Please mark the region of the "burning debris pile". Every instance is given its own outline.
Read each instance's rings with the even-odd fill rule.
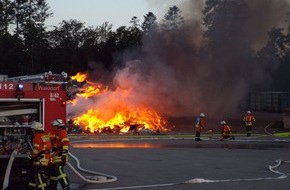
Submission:
[[[121,89],[117,88],[113,89],[99,83],[95,83],[87,79],[87,74],[83,73],[77,73],[76,75],[71,77],[72,81],[68,90],[69,94],[69,98],[68,107],[69,113],[68,118],[72,117],[73,123],[76,126],[81,126],[85,132],[94,133],[110,133],[117,134],[129,132],[133,134],[152,133],[157,133],[161,131],[167,131],[172,130],[166,120],[162,118],[159,114],[147,105],[136,105],[129,103],[127,98],[130,96],[130,90]]]

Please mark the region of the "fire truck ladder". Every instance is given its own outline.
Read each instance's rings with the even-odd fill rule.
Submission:
[[[42,74],[28,75],[20,76],[7,78],[7,81],[14,82],[28,82],[43,83],[60,84],[67,83],[68,76],[67,73],[63,72],[60,74],[53,74],[50,70],[49,72],[41,73]]]

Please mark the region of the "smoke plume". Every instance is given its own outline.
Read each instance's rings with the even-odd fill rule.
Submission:
[[[117,97],[128,104],[137,106],[141,104],[147,104],[161,114],[172,117],[178,117],[193,116],[203,112],[209,116],[219,115],[220,118],[235,112],[243,101],[254,83],[263,82],[266,76],[264,69],[259,67],[252,58],[252,53],[264,46],[267,40],[267,32],[273,27],[285,27],[285,22],[286,10],[288,5],[288,1],[276,0],[246,0],[247,8],[245,23],[241,24],[244,29],[242,35],[231,38],[232,40],[224,41],[224,45],[219,52],[218,56],[207,47],[206,41],[203,37],[204,30],[206,30],[202,24],[202,11],[205,5],[203,0],[196,1],[188,0],[178,1],[178,6],[181,10],[185,20],[184,27],[177,32],[167,33],[154,33],[149,40],[144,38],[143,45],[143,55],[133,55],[140,58],[133,60],[128,60],[129,55],[135,52],[128,52],[124,55],[123,60],[125,67],[117,70],[112,78],[116,90],[121,89],[126,89],[131,92],[125,96]],[[154,4],[160,6],[160,1],[149,1],[152,6]],[[247,40],[250,43],[242,43]],[[160,16],[160,13],[153,13]],[[107,97],[102,97],[102,102],[103,100]]]

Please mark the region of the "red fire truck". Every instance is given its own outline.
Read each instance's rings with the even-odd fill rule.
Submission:
[[[28,155],[32,147],[31,142],[32,138],[32,134],[30,126],[32,121],[37,121],[43,123],[45,131],[52,132],[52,128],[51,121],[57,118],[60,118],[66,121],[66,91],[68,79],[67,73],[55,74],[50,72],[40,74],[23,76],[9,78],[7,75],[0,75],[0,182],[2,182],[3,189],[10,187],[11,183],[18,183],[18,180],[23,180],[27,174],[30,163]]]

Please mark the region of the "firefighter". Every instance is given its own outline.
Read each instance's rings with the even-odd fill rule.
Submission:
[[[222,141],[226,139],[229,139],[230,137],[231,132],[231,128],[229,126],[226,122],[227,121],[221,121],[221,123],[220,123],[222,127],[221,128],[221,139]]]
[[[69,190],[70,190],[70,185],[69,180],[66,173],[65,173],[63,168],[68,160],[68,156],[69,140],[66,129],[65,125],[62,119],[57,119],[52,121],[53,129],[54,127],[53,141],[53,148],[50,178],[50,182],[49,186],[51,190],[56,190],[58,182],[62,185],[62,189]]]
[[[255,117],[252,115],[251,111],[247,111],[247,114],[244,116],[243,121],[246,128],[246,134],[248,137],[251,136],[252,130],[252,126],[255,125],[256,119],[255,121]]]
[[[43,126],[41,123],[37,122],[33,122],[31,126],[34,136],[32,141],[33,145],[33,149],[31,154],[32,168],[32,174],[28,184],[28,189],[31,189],[44,190],[48,189],[47,181],[47,177],[46,177],[49,170],[50,156],[52,148],[52,144],[50,139],[50,135],[44,132]]]
[[[201,113],[199,117],[196,119],[195,126],[195,141],[201,141],[200,137],[201,133],[201,131],[205,129],[205,114],[203,113]]]

